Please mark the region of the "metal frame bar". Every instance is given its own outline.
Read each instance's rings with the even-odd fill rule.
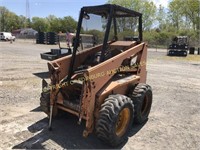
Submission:
[[[104,38],[103,45],[101,52],[102,52],[100,58],[100,62],[103,62],[105,59],[105,52],[107,48],[107,43],[109,36],[111,26],[113,14],[113,7],[111,7],[109,15],[109,17],[107,25],[105,34]]]
[[[143,38],[142,29],[143,31],[142,27],[143,29],[142,24],[142,14],[139,18],[139,25],[138,29],[139,33],[139,40],[142,41],[143,41]]]
[[[73,49],[72,58],[70,64],[68,78],[67,77],[68,83],[71,79],[72,75],[74,71],[74,67],[76,56],[76,54],[77,50],[80,37],[80,32],[83,18],[84,12],[82,8],[80,14],[79,18],[79,22],[78,23],[76,35],[74,48]]]

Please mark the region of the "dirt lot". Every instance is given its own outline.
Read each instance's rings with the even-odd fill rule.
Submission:
[[[0,149],[10,149],[14,148],[45,149],[78,149],[82,148],[87,149],[110,148],[96,138],[94,134],[90,135],[87,139],[82,137],[82,132],[84,128],[84,123],[77,125],[78,119],[69,115],[57,118],[53,123],[53,132],[47,131],[48,120],[43,112],[40,111],[39,104],[39,100],[41,89],[41,78],[47,78],[47,68],[46,61],[40,59],[40,53],[51,50],[49,48],[58,48],[58,45],[37,45],[32,41],[17,41],[11,44],[8,42],[0,42],[0,112]],[[140,126],[134,125],[127,142],[122,144],[117,148],[130,149],[153,149],[168,149],[200,149],[200,61],[200,55],[190,56],[185,58],[171,57],[166,57],[166,50],[158,50],[150,49],[148,55],[148,61],[147,65],[148,71],[148,78],[147,82],[153,87],[153,104],[149,119],[144,125]]]

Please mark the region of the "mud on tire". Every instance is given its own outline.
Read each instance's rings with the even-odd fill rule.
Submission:
[[[112,146],[116,146],[123,142],[127,137],[133,121],[134,107],[131,99],[126,96],[118,94],[116,95],[111,95],[106,99],[102,105],[99,113],[99,117],[96,126],[96,131],[97,137]]]
[[[133,101],[135,113],[134,114],[134,123],[141,124],[147,120],[149,115],[152,103],[152,90],[150,86],[146,84],[142,83],[139,83],[137,86],[131,89],[129,96]]]

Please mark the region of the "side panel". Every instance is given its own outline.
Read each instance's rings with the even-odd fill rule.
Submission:
[[[87,107],[86,126],[86,132],[92,132],[93,128],[94,116],[95,105],[96,93],[113,77],[116,72],[114,71],[120,67],[122,63],[125,59],[135,55],[139,54],[142,56],[137,60],[140,62],[144,61],[142,62],[146,63],[146,45],[145,43],[141,43],[113,57],[105,61],[100,64],[90,68],[88,70],[87,76],[91,77],[90,78],[88,86],[88,97],[85,99],[83,99],[83,102],[87,102],[89,104]],[[147,81],[146,80],[146,74],[145,76],[146,68],[144,64],[143,66],[139,67],[138,72],[139,75],[143,75],[144,76],[139,82]]]
[[[129,88],[135,84],[139,83],[140,81],[140,76],[132,75],[129,76],[121,79],[117,79],[114,81],[109,82],[106,86],[105,86],[98,92],[96,97],[95,112],[95,118],[98,119],[99,111],[101,107],[101,106],[106,98],[110,95],[113,94],[120,94],[127,95],[129,91]]]

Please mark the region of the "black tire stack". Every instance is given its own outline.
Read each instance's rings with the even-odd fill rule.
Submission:
[[[36,36],[36,44],[45,44],[46,42],[46,33],[44,32],[38,32],[38,34]]]
[[[58,35],[54,32],[47,32],[46,35],[46,40],[47,44],[53,44],[51,45],[56,44],[57,44],[58,40]]]
[[[48,33],[42,32],[38,32],[37,36],[36,37],[36,44],[49,44],[54,45],[52,44],[57,44],[58,40],[58,35],[54,32],[46,32]]]

